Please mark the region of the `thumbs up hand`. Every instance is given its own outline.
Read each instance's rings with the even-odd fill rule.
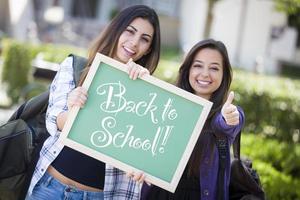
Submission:
[[[234,97],[234,93],[235,92],[231,91],[228,96],[226,101],[223,106],[221,110],[221,113],[223,117],[224,118],[227,125],[238,125],[239,123],[239,114],[238,110],[236,106],[232,104]]]

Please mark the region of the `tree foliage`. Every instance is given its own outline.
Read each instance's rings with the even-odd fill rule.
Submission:
[[[288,16],[288,25],[297,29],[299,35],[298,36],[297,46],[299,46],[300,44],[300,0],[274,0],[276,4],[276,8],[280,11],[285,12]]]
[[[286,13],[289,15],[300,15],[300,0],[274,0],[276,4],[276,7],[277,9]]]

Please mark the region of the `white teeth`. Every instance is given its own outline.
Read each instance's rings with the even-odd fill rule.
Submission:
[[[211,83],[209,81],[205,81],[197,80],[198,83],[202,85],[209,85]]]
[[[136,54],[134,53],[136,52],[126,47],[124,47],[125,50],[132,54]]]

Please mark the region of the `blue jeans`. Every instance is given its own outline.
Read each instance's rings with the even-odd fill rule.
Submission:
[[[96,200],[103,200],[104,198],[103,196],[103,192],[93,192],[81,190],[61,183],[46,172],[44,175],[38,182],[35,186],[33,190],[31,195],[26,197],[26,200]]]

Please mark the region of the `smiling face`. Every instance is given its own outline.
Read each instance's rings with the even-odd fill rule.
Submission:
[[[137,18],[133,20],[123,32],[120,36],[118,42],[116,51],[114,57],[117,60],[124,63],[127,63],[130,58],[132,58],[134,62],[135,61],[139,59],[150,51],[150,47],[152,43],[154,31],[154,29],[152,25],[148,20],[141,18]]]
[[[195,94],[199,96],[209,100],[212,94],[218,89],[221,84],[223,76],[223,60],[222,56],[219,51],[209,48],[205,48],[197,52],[193,60],[189,73],[189,82]]]

